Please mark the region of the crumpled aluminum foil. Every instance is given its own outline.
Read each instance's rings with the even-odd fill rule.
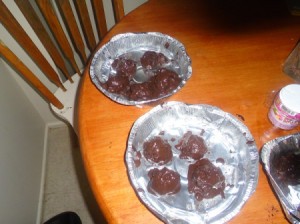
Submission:
[[[300,133],[290,135],[277,138],[266,143],[264,145],[261,152],[261,158],[264,165],[265,170],[273,188],[275,191],[281,203],[286,216],[290,222],[295,224],[300,222],[300,185],[292,186],[287,184],[282,181],[281,182],[275,172],[273,172],[272,159],[280,153],[292,151],[300,153]]]
[[[99,90],[113,101],[125,105],[138,105],[145,104],[160,100],[176,93],[185,85],[187,80],[190,78],[192,73],[191,60],[186,51],[184,45],[174,38],[164,34],[156,32],[146,32],[144,33],[125,33],[116,35],[107,43],[100,48],[95,54],[92,60],[90,68],[90,76],[92,81]],[[153,51],[162,53],[171,61],[163,67],[175,71],[181,79],[179,86],[171,92],[158,98],[146,100],[136,101],[130,100],[119,94],[109,92],[102,87],[101,83],[105,83],[111,75],[111,65],[114,59],[124,55],[127,59],[131,59],[137,62],[137,72],[140,77],[138,79],[143,79],[144,72],[140,63],[140,59],[145,51]]]
[[[159,218],[166,223],[181,224],[191,223],[196,224],[212,223],[217,224],[225,223],[237,214],[255,190],[257,185],[258,177],[258,168],[259,154],[254,140],[251,134],[247,128],[240,120],[216,107],[208,105],[190,105],[179,102],[168,102],[157,106],[147,113],[139,118],[134,124],[130,132],[125,157],[128,173],[131,183],[138,197],[146,206],[151,211]],[[226,187],[224,191],[225,199],[219,195],[211,199],[196,200],[193,194],[190,194],[187,189],[188,182],[187,177],[188,166],[196,161],[189,159],[179,159],[179,151],[174,147],[187,130],[193,133],[199,135],[205,140],[208,150],[204,157],[209,159],[215,166],[220,167],[225,177]],[[148,171],[153,168],[161,168],[166,167],[179,173],[181,177],[181,191],[174,195],[157,196],[148,192],[147,187],[149,180]],[[157,135],[162,136],[172,147],[173,155],[173,159],[171,163],[159,166],[146,160],[143,155],[143,143],[148,140]],[[218,162],[221,157],[224,162]]]

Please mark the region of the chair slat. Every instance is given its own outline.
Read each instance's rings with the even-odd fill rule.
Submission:
[[[102,39],[105,35],[107,32],[107,26],[106,22],[105,13],[103,5],[103,1],[101,0],[92,0],[92,4],[94,12],[96,19],[97,30],[99,38]]]
[[[73,50],[67,38],[59,21],[49,0],[36,0],[47,22],[58,42],[63,52],[70,62],[73,68],[79,75],[81,74],[75,59]]]
[[[38,49],[37,47],[21,26],[13,16],[5,5],[1,0],[0,2],[0,22],[4,25],[7,30],[25,50],[35,62],[41,69],[49,79],[51,81],[56,85],[64,90],[66,90],[65,89],[60,80],[57,74],[43,55]]]
[[[12,51],[5,46],[1,40],[0,42],[0,54],[4,56],[9,63],[13,65],[15,69],[17,69],[27,82],[35,87],[42,95],[49,102],[61,110],[64,106],[63,105],[45,85],[27,68]]]
[[[106,35],[108,31],[105,13],[104,9],[103,0],[89,0],[88,2],[84,0],[58,0],[36,0],[32,2],[31,0],[14,0],[14,4],[17,5],[27,21],[49,54],[58,69],[65,75],[68,80],[63,85],[59,75],[47,60],[38,47],[18,22],[14,15],[18,16],[15,12],[11,12],[6,6],[8,4],[0,0],[0,22],[32,59],[48,79],[60,88],[53,94],[17,56],[0,41],[0,53],[3,57],[39,94],[51,104],[52,109],[55,107],[59,109],[57,113],[66,118],[72,124],[73,111],[69,111],[75,101],[76,92],[80,78],[76,74],[72,77],[69,73],[68,68],[69,63],[76,73],[81,74],[75,57],[77,53],[84,63],[87,63],[88,53],[86,46],[92,53],[96,47],[96,34],[93,29],[93,25],[96,24],[99,39],[101,39]],[[114,18],[117,23],[124,17],[124,11],[123,0],[111,0],[113,7]],[[40,12],[48,24],[46,26],[40,19]],[[69,108],[67,114],[65,109],[64,104]],[[88,7],[90,3],[92,7],[92,12]],[[36,4],[39,8],[33,8]],[[69,87],[67,92],[65,87]],[[49,32],[49,27],[52,32]],[[61,90],[65,91],[63,94]]]
[[[56,65],[70,82],[73,82],[71,77],[69,74],[65,64],[64,60],[58,50],[49,36],[45,28],[38,17],[29,1],[30,0],[15,0],[15,2],[18,6],[27,20],[46,49]]]
[[[119,22],[124,16],[124,7],[123,0],[113,0],[113,4],[115,16],[116,22]]]
[[[75,6],[77,10],[79,15],[79,19],[81,24],[81,27],[83,28],[84,36],[85,34],[87,44],[90,51],[92,52],[96,46],[96,42],[92,26],[87,7],[86,2],[82,0],[73,0]]]
[[[81,56],[84,62],[88,61],[87,60],[87,57],[85,52],[85,48],[84,41],[82,40],[80,32],[73,13],[72,10],[69,0],[60,0],[56,1],[62,12],[63,17],[65,22],[68,27],[68,31],[72,34],[70,36],[75,44],[76,49],[77,47],[78,52]]]

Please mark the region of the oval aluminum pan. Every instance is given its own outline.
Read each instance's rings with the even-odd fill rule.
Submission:
[[[299,210],[300,206],[300,185],[292,186],[285,183],[279,180],[275,172],[273,172],[272,158],[282,152],[287,152],[292,150],[296,152],[300,153],[300,133],[295,133],[297,134],[289,135],[285,136],[274,139],[264,144],[262,148],[261,154],[261,158],[264,165],[265,170],[270,181],[272,186],[276,193],[282,206],[286,216],[291,223],[300,223],[300,214]]]
[[[145,33],[127,33],[116,35],[107,43],[100,48],[95,54],[92,60],[90,68],[90,76],[92,81],[101,92],[115,102],[125,105],[137,105],[149,103],[160,100],[172,95],[180,90],[185,85],[187,80],[190,78],[192,73],[191,60],[187,54],[184,45],[177,40],[167,35],[156,32],[149,32]],[[176,72],[181,79],[179,86],[171,92],[166,95],[153,99],[137,101],[130,100],[119,94],[109,92],[100,84],[106,82],[111,74],[111,65],[114,59],[124,55],[127,59],[131,59],[137,62],[137,68],[141,74],[142,69],[139,61],[145,51],[153,51],[163,53],[170,61],[165,67]]]
[[[236,215],[247,200],[256,189],[258,178],[258,166],[259,154],[254,140],[247,127],[236,118],[230,114],[223,111],[216,107],[208,105],[188,105],[183,103],[171,101],[155,107],[150,111],[141,117],[134,123],[129,136],[125,158],[129,176],[132,185],[141,201],[159,218],[166,223],[191,223],[196,224],[211,223],[218,224],[226,222]],[[188,193],[187,186],[187,172],[189,164],[195,161],[180,159],[178,150],[174,147],[186,131],[192,131],[193,134],[202,135],[208,148],[208,153],[205,154],[204,158],[208,158],[214,165],[221,168],[226,181],[225,198],[223,198],[219,195],[211,199],[204,199],[201,201],[197,201],[192,194]],[[149,179],[147,174],[149,170],[155,167],[158,168],[166,167],[178,172],[181,177],[181,188],[180,192],[174,195],[155,196],[147,191],[147,186]],[[173,161],[166,165],[160,166],[151,163],[144,158],[143,153],[143,143],[148,140],[157,135],[162,136],[172,146],[173,156]],[[218,163],[219,158],[224,159],[224,163]]]

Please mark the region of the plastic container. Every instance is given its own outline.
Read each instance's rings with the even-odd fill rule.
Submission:
[[[291,15],[298,16],[300,16],[300,1],[298,0],[287,0],[286,3],[287,1],[287,5]]]
[[[286,86],[280,90],[280,91],[275,98],[273,103],[269,111],[268,116],[271,122],[277,127],[282,128],[280,129],[290,130],[294,128],[300,124],[300,85],[298,84],[292,84]]]

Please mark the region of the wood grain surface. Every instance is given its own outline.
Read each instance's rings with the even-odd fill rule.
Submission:
[[[236,1],[206,0],[200,1],[172,0],[151,0],[124,17],[108,34],[98,46],[98,48],[107,42],[114,35],[126,32],[140,32],[155,31],[167,34],[177,39],[183,43],[192,61],[192,76],[182,90],[165,100],[170,101],[180,101],[192,104],[211,104],[242,119],[256,140],[257,147],[261,150],[264,143],[278,136],[299,132],[300,128],[289,131],[280,130],[272,126],[267,117],[268,110],[274,96],[280,88],[295,81],[282,72],[283,63],[297,42],[300,37],[300,17],[294,17],[290,15],[285,6],[285,1]],[[146,105],[140,108],[133,106],[123,106],[112,101],[103,95],[93,84],[89,76],[89,66],[87,66],[81,83],[78,106],[78,127],[81,150],[86,171],[96,199],[109,223],[160,223],[162,222],[141,203],[130,184],[124,159],[128,135],[131,127],[135,120],[150,110],[154,105]],[[259,163],[259,179],[257,189],[238,214],[229,221],[230,224],[252,223],[288,223],[277,199],[269,183],[261,163]]]

